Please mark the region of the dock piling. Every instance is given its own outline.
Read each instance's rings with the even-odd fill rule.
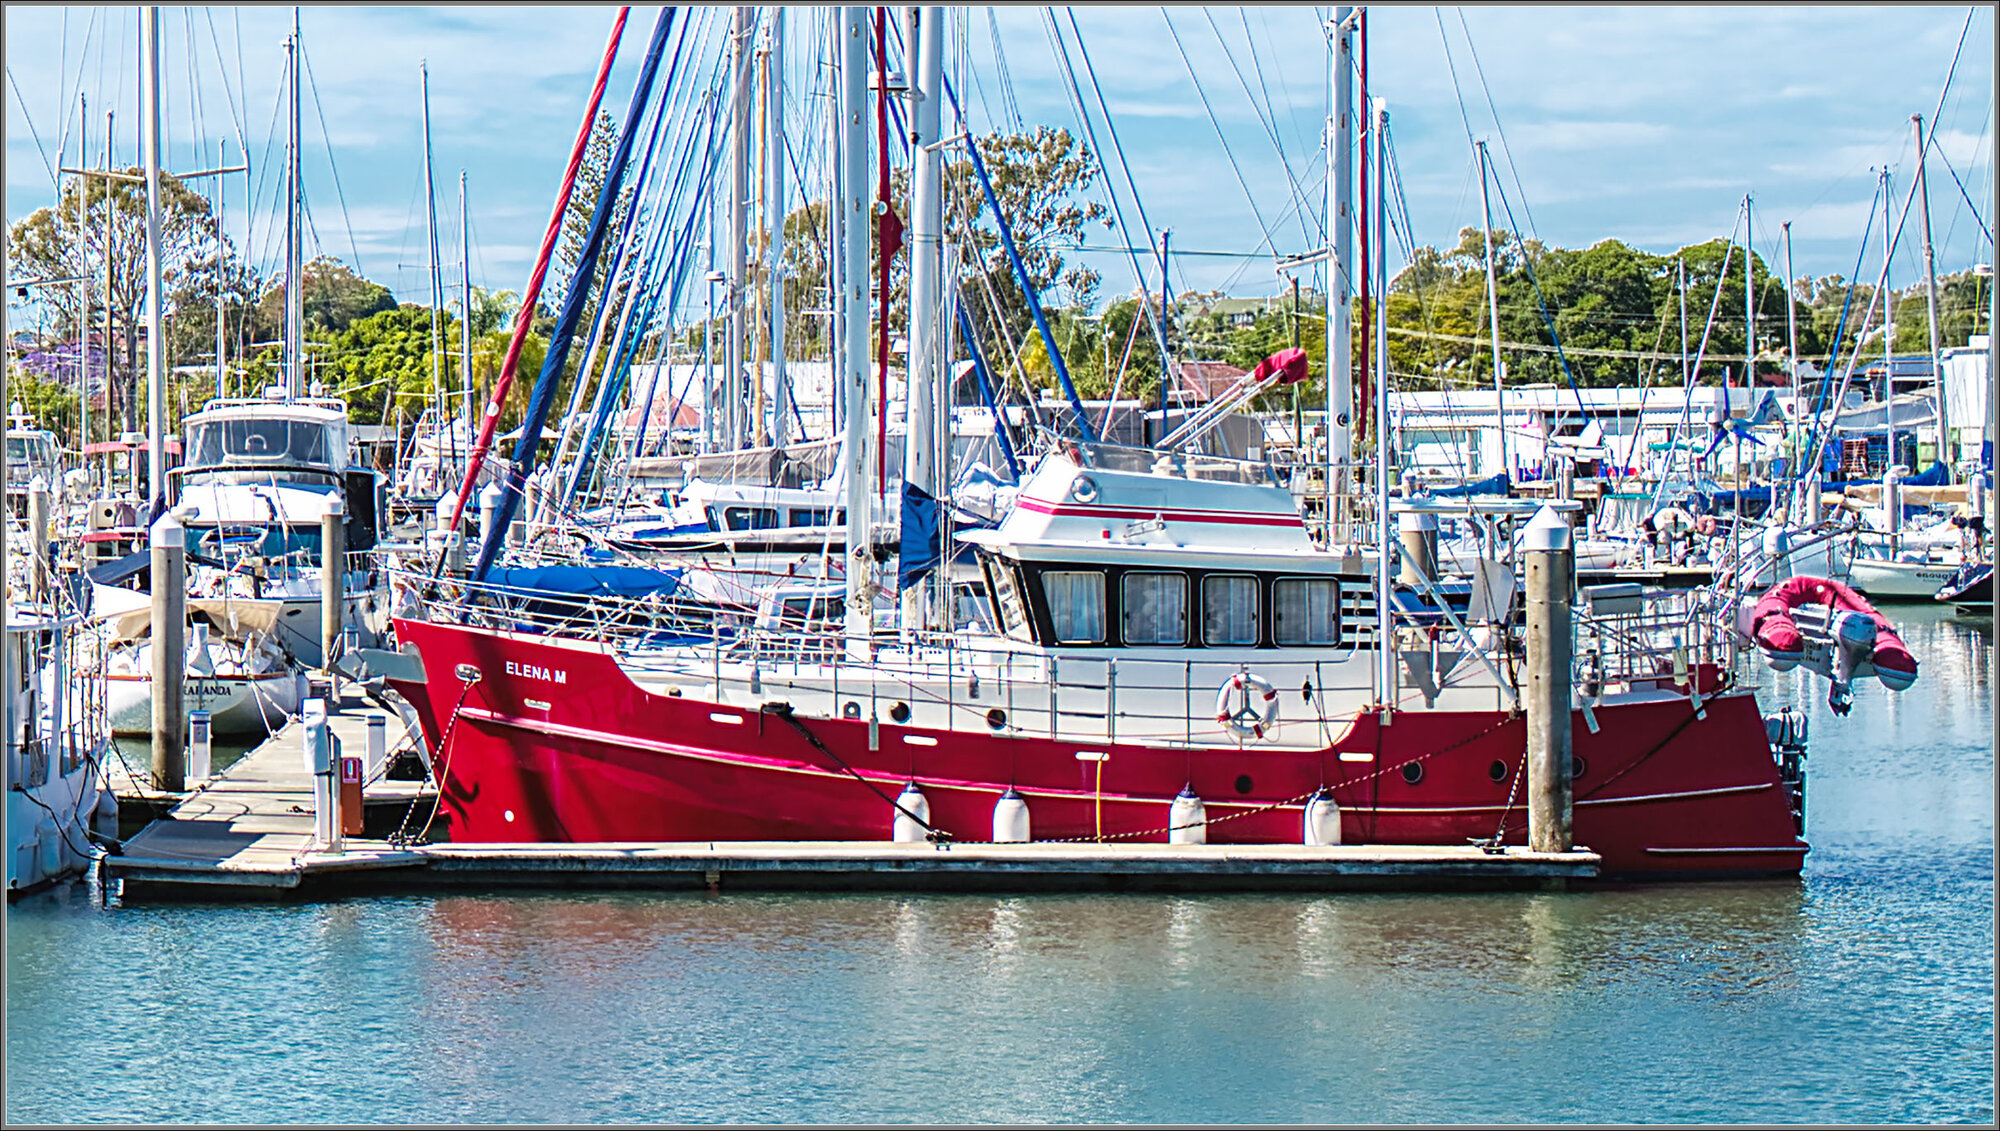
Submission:
[[[322,521],[321,635],[323,648],[322,667],[331,681],[337,679],[336,664],[343,624],[345,568],[345,512],[339,494],[329,497]]]
[[[38,474],[29,485],[27,500],[27,514],[33,558],[30,586],[31,599],[38,602],[50,600],[52,595],[50,566],[51,497],[49,484]]]
[[[168,512],[152,528],[150,538],[151,568],[150,614],[152,703],[151,748],[151,783],[154,789],[177,794],[185,789],[185,660],[186,571],[185,528]]]
[[[1574,583],[1574,561],[1570,526],[1552,508],[1544,506],[1528,524],[1523,543],[1526,560],[1526,638],[1527,690],[1523,700],[1526,712],[1530,851],[1552,853],[1567,852],[1572,848],[1571,707],[1572,626],[1571,599]]]

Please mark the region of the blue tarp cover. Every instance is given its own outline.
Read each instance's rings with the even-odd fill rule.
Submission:
[[[902,489],[898,575],[898,590],[906,589],[937,567],[941,556],[939,507],[935,498],[915,485],[905,482]]]
[[[1435,497],[1464,497],[1476,495],[1505,495],[1509,488],[1509,477],[1503,472],[1485,479],[1450,487],[1432,489],[1428,493]]]
[[[682,571],[611,565],[556,565],[536,567],[496,567],[489,570],[484,583],[512,590],[557,595],[594,595],[632,598],[655,594],[672,595],[680,583]]]

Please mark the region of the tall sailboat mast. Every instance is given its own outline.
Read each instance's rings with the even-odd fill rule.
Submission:
[[[142,144],[146,199],[146,276],[148,359],[148,493],[154,502],[165,501],[166,343],[162,302],[163,298],[160,256],[160,113],[159,8],[147,6],[140,11],[142,46]]]
[[[1929,359],[1936,393],[1937,453],[1950,482],[1952,463],[1949,412],[1940,357],[1940,328],[1937,285],[1926,173],[1927,141],[1921,115],[1912,115],[1911,122],[1916,141],[1917,157],[1915,190],[1918,198],[1922,224],[1923,260],[1926,279],[1929,341]]]
[[[942,157],[935,145],[941,129],[943,30],[942,7],[906,8],[906,66],[915,63],[906,92],[909,135],[913,163],[911,256],[909,269],[908,356],[906,371],[906,430],[902,473],[906,488],[918,490],[935,499],[940,492],[934,429],[948,428],[949,412],[938,413],[936,390],[939,357],[942,269]],[[902,591],[902,617],[907,632],[929,628],[933,606],[929,582]]]
[[[1327,378],[1325,487],[1328,543],[1346,539],[1347,478],[1353,456],[1351,302],[1353,159],[1355,116],[1353,108],[1354,9],[1348,5],[1335,8],[1329,117],[1326,225],[1330,257],[1326,271],[1328,312],[1326,323]]]
[[[303,396],[305,389],[303,361],[303,244],[301,199],[300,104],[302,52],[298,11],[295,7],[293,32],[287,43],[290,112],[288,126],[286,217],[286,260],[285,391],[288,400]]]
[[[1485,269],[1487,280],[1488,319],[1492,337],[1496,421],[1502,472],[1512,479],[1515,471],[1509,457],[1504,389],[1504,371],[1501,353],[1497,303],[1497,273],[1488,182],[1490,170],[1490,157],[1483,139],[1477,146],[1480,167],[1483,227],[1485,244]]]
[[[430,346],[434,415],[441,427],[450,420],[446,405],[442,365],[443,345],[441,319],[443,303],[431,135],[427,61],[420,61],[422,107],[421,111],[424,146],[424,167],[427,213],[428,247],[428,272],[430,319]]]
[[[865,126],[868,8],[852,6],[841,9],[839,139],[834,155],[840,172],[836,207],[842,216],[840,291],[833,310],[842,345],[839,360],[845,404],[842,458],[846,499],[846,592],[844,626],[850,647],[865,655],[873,621],[872,606],[871,501],[868,447],[871,420],[867,347],[869,243],[867,188],[868,133]]]
[[[460,347],[461,361],[459,397],[463,404],[464,419],[470,436],[475,422],[472,417],[472,354],[470,325],[472,316],[472,292],[469,263],[469,234],[465,169],[461,169],[459,176],[459,211],[461,242],[461,285],[462,295]],[[452,433],[454,462],[456,458],[455,428]]]

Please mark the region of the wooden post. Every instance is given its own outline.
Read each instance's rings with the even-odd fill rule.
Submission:
[[[151,776],[153,789],[178,793],[185,789],[185,611],[186,593],[185,528],[168,512],[152,527],[150,535],[151,571],[150,611],[152,702]]]
[[[321,634],[323,646],[322,669],[333,679],[343,623],[345,567],[345,518],[344,507],[339,494],[330,496],[322,520]],[[333,711],[338,701],[337,690],[330,694],[328,709]]]
[[[32,601],[43,602],[52,600],[50,545],[51,529],[51,504],[50,485],[38,474],[29,485],[27,504],[27,518],[30,531],[30,543],[34,557],[30,577],[30,592]]]
[[[1574,562],[1569,523],[1545,505],[1530,522],[1524,535],[1527,636],[1525,655],[1528,672],[1526,695],[1529,823],[1529,848],[1538,852],[1566,852],[1572,848],[1571,713],[1571,597],[1574,581]]]

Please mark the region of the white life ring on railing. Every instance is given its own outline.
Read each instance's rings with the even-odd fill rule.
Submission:
[[[1069,493],[1075,501],[1087,504],[1094,501],[1098,496],[1098,488],[1094,480],[1089,475],[1080,475],[1072,482]]]
[[[1241,739],[1262,738],[1277,725],[1279,710],[1278,693],[1269,681],[1250,672],[1238,672],[1219,687],[1216,702],[1216,722],[1231,734]]]

